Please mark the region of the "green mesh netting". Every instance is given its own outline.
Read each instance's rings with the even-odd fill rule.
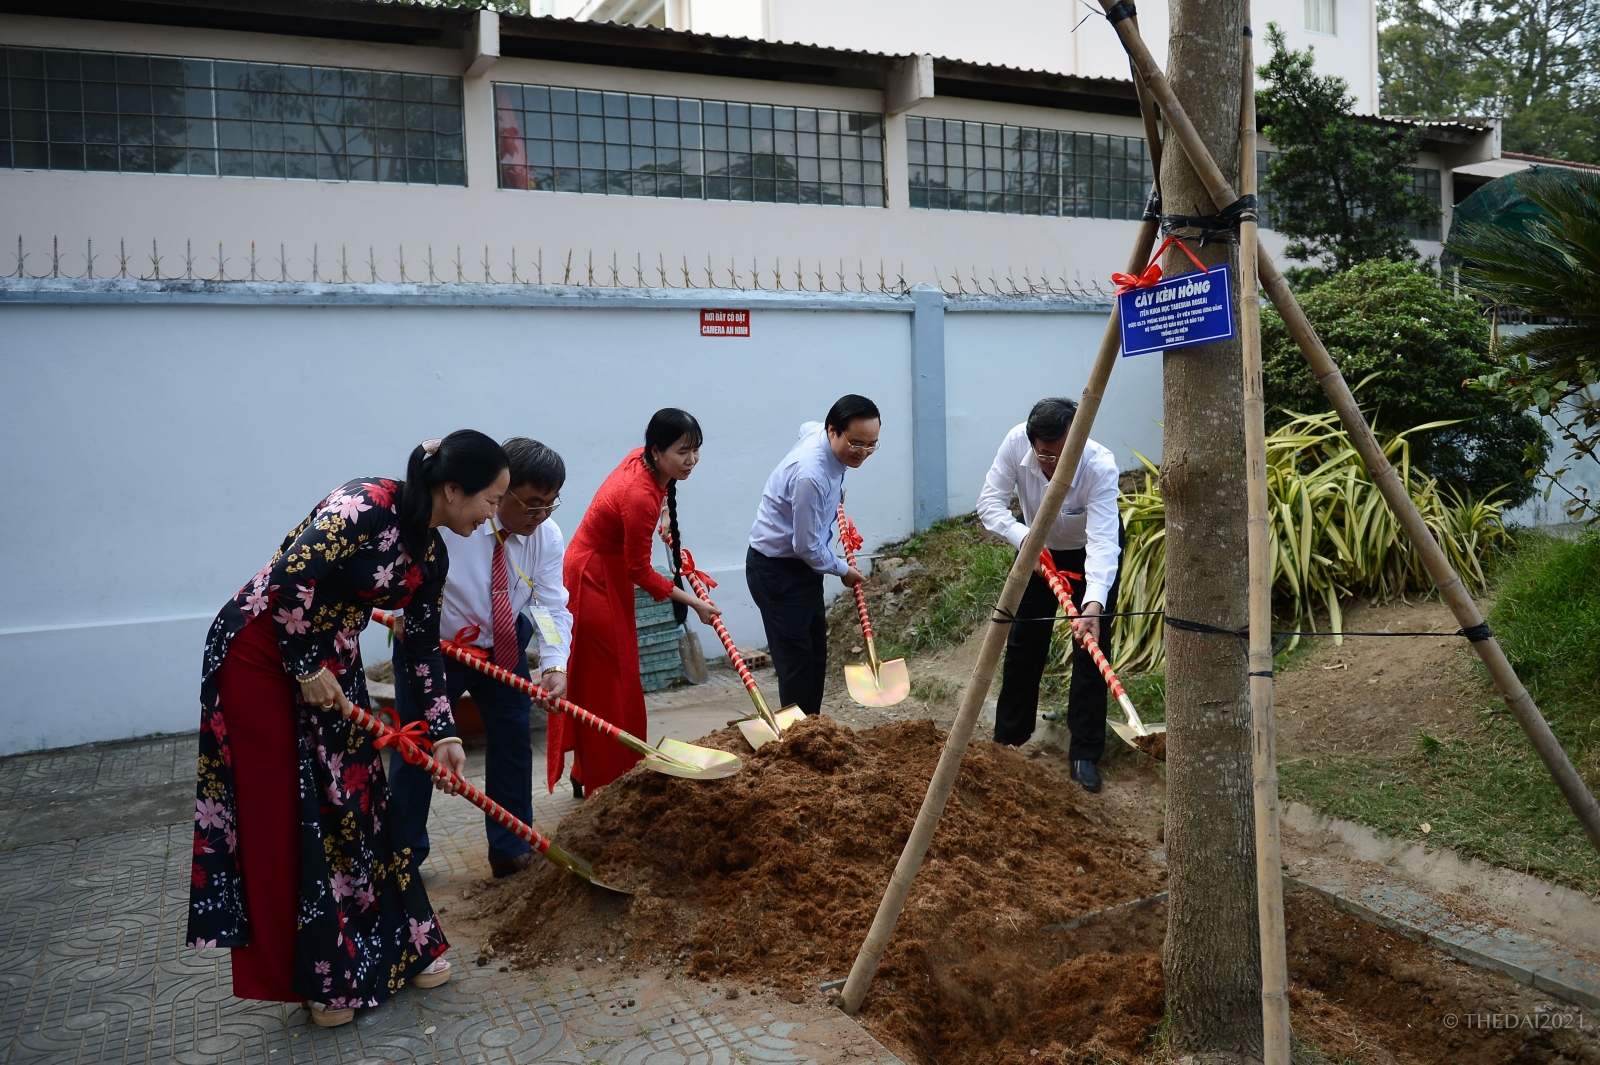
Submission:
[[[1454,208],[1452,227],[1462,224],[1489,224],[1517,232],[1525,232],[1530,222],[1543,218],[1543,212],[1524,195],[1521,185],[1536,174],[1543,176],[1553,175],[1561,180],[1576,183],[1575,171],[1564,167],[1533,166],[1529,169],[1495,179],[1480,187]],[[1447,250],[1441,264],[1447,267],[1460,262]]]

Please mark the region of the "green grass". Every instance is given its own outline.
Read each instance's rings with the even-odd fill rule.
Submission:
[[[1332,757],[1287,763],[1280,770],[1283,794],[1333,815],[1357,821],[1395,836],[1417,840],[1600,894],[1600,861],[1556,787],[1509,712],[1489,686],[1481,666],[1474,667],[1486,686],[1473,722],[1453,736],[1418,736],[1413,750],[1383,762]],[[1561,743],[1592,790],[1600,783],[1600,536],[1571,542],[1529,533],[1498,574],[1498,596],[1490,623]]]
[[[900,544],[878,549],[883,557],[894,555],[918,562],[917,571],[908,579],[913,586],[911,595],[920,607],[914,614],[888,618],[870,600],[884,658],[930,653],[963,642],[989,614],[999,595],[1016,553],[1010,546],[984,533],[976,515],[970,514],[940,522]]]

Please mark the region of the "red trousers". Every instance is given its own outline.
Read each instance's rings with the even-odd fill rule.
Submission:
[[[218,690],[230,743],[238,822],[237,833],[249,926],[249,945],[231,950],[234,995],[239,998],[278,1001],[301,1001],[292,988],[296,953],[300,864],[299,733],[294,682],[285,671],[270,616],[265,611],[251,619],[232,641],[217,675]]]

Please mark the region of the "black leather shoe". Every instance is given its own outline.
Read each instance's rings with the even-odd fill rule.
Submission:
[[[1100,793],[1102,786],[1102,781],[1094,762],[1084,759],[1072,760],[1070,774],[1072,779],[1078,782],[1088,791],[1092,793]]]
[[[503,879],[528,868],[534,863],[534,855],[531,851],[503,861],[492,861],[490,865],[493,876],[497,879]]]
[[[580,800],[585,797],[585,790],[582,784],[575,780],[570,780],[573,797]]]

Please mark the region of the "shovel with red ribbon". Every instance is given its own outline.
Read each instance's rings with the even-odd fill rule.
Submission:
[[[1166,731],[1165,723],[1148,726],[1144,724],[1096,640],[1087,634],[1079,632],[1075,624],[1073,630],[1074,637],[1088,652],[1126,716],[1128,722],[1109,722],[1115,732],[1129,745],[1139,749],[1145,749],[1135,740]],[[1046,574],[1046,580],[1070,619],[1075,621],[1082,616],[1072,602],[1071,588],[1066,578],[1056,567],[1047,548],[1041,552],[1039,561]]]
[[[441,639],[441,650],[448,656],[529,696],[549,710],[567,715],[580,723],[598,731],[640,756],[647,768],[667,775],[700,780],[718,779],[732,775],[742,768],[742,761],[733,753],[708,748],[665,737],[653,746],[569,701],[553,695],[541,686],[493,664],[486,650],[471,645],[478,632],[476,625],[457,633],[455,640]],[[401,632],[402,619],[381,610],[374,610],[373,617],[397,633]]]
[[[714,617],[711,624],[754,704],[757,715],[737,721],[736,725],[754,750],[765,744],[782,738],[782,733],[804,717],[804,712],[796,706],[785,707],[776,714],[769,709],[753,676],[720,617]],[[709,589],[717,583],[707,574],[696,567],[691,553],[685,548],[681,552],[681,571],[703,603],[711,604]],[[672,548],[670,535],[663,527],[657,531],[670,552]]]
[[[428,753],[432,744],[426,739],[427,723],[420,720],[401,728],[392,727],[350,701],[340,692],[337,703],[340,713],[354,724],[374,734],[377,747],[393,747],[400,756],[446,784],[451,791],[477,806],[501,825],[528,843],[549,861],[602,888],[624,894],[633,892],[601,882],[589,861],[564,850],[530,826],[521,821],[462,777],[445,767]]]
[[[879,660],[863,587],[858,583],[853,590],[868,657],[866,664],[846,664],[844,668],[848,692],[854,701],[863,706],[874,707],[892,706],[904,700],[910,694],[910,680],[907,665],[903,658],[886,661]],[[847,563],[854,568],[856,556],[864,541],[854,522],[846,515],[842,500],[839,506],[839,533]]]

